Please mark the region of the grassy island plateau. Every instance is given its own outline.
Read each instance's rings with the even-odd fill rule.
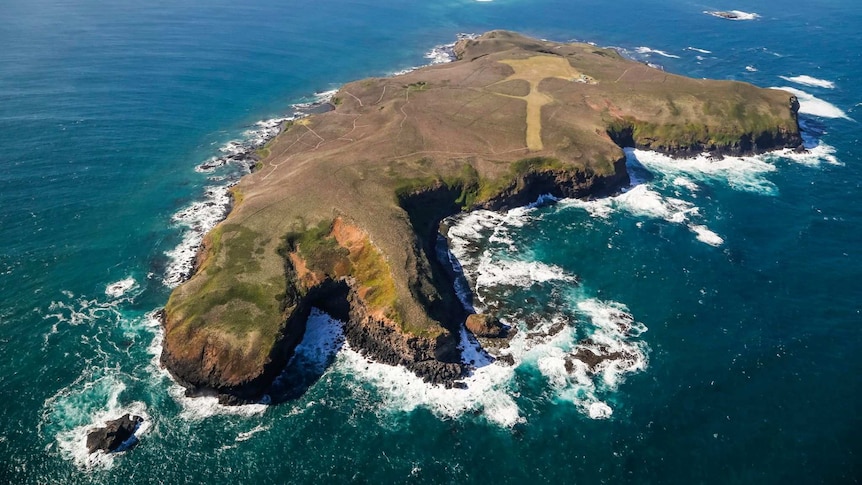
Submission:
[[[332,110],[285,123],[282,132],[262,149],[257,169],[232,189],[233,206],[229,216],[205,237],[192,277],[174,290],[161,316],[166,333],[160,362],[193,394],[217,393],[225,404],[259,401],[301,340],[310,310],[315,306],[344,321],[346,340],[372,360],[405,367],[430,383],[456,387],[470,367],[461,358],[458,335],[464,325],[490,347],[506,346],[507,330],[491,315],[470,315],[454,291],[452,270],[436,256],[441,219],[475,209],[503,210],[527,204],[544,195],[580,198],[601,197],[621,190],[629,183],[623,147],[633,146],[681,157],[709,152],[717,156],[751,154],[801,145],[797,116],[799,105],[792,93],[736,82],[685,78],[624,58],[614,50],[586,44],[541,41],[505,31],[494,31],[455,44],[456,62],[426,67],[391,77],[359,80],[342,86],[331,100]],[[623,356],[581,352],[571,356],[590,365]]]

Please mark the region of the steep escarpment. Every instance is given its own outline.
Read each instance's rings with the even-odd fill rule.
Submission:
[[[616,52],[584,44],[562,44],[531,39],[507,32],[492,32],[456,45],[460,60],[389,78],[367,79],[347,84],[333,98],[333,110],[293,122],[269,145],[259,168],[234,188],[235,204],[229,216],[206,237],[195,274],[173,292],[163,314],[165,340],[161,363],[192,392],[216,392],[228,403],[258,399],[284,367],[303,334],[310,309],[316,305],[343,320],[348,343],[374,360],[405,367],[430,382],[452,385],[464,372],[457,346],[461,328],[467,316],[453,289],[450,274],[435,255],[439,222],[453,213],[481,208],[501,210],[525,204],[546,193],[561,197],[589,197],[611,193],[628,183],[622,145],[636,145],[679,155],[708,149],[720,153],[752,153],[799,144],[795,102],[790,94],[730,81],[695,80],[669,74],[620,57]]]
[[[658,151],[677,157],[691,157],[706,152],[719,156],[743,156],[761,153],[778,148],[797,148],[803,144],[798,127],[799,102],[795,96],[789,96],[786,109],[792,116],[776,124],[774,114],[781,112],[776,107],[772,116],[757,112],[749,113],[745,99],[720,100],[724,105],[719,109],[706,102],[702,109],[707,112],[717,110],[729,112],[732,116],[719,125],[702,121],[689,121],[685,123],[659,123],[641,120],[631,116],[614,119],[608,126],[608,135],[620,146]],[[758,89],[751,86],[743,86],[745,90]]]

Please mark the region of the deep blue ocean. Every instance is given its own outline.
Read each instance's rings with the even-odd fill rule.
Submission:
[[[0,483],[722,483],[852,483],[862,480],[862,146],[862,5],[856,0],[635,1],[470,0],[184,1],[4,0],[0,6]],[[348,80],[390,74],[431,62],[429,52],[466,34],[507,28],[542,38],[595,42],[675,73],[797,89],[810,154],[735,159],[672,161],[652,153],[629,151],[633,186],[616,197],[589,202],[566,200],[502,214],[479,212],[450,221],[452,246],[481,308],[493,308],[521,331],[509,350],[515,366],[480,365],[464,390],[430,388],[402,370],[366,361],[341,341],[338,323],[317,313],[284,380],[306,391],[281,404],[224,408],[207,399],[188,399],[158,366],[160,333],[151,313],[163,305],[199,234],[218,220],[226,186],[244,172],[240,163],[205,171],[195,167],[263,134],[262,120],[287,116]],[[145,416],[137,447],[123,454],[87,456],[84,444],[87,428],[129,411]],[[595,375],[566,372],[564,356],[585,337],[632,357]],[[724,20],[703,11],[739,9],[748,20]]]

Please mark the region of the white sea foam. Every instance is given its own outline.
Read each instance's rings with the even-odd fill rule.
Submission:
[[[230,186],[213,186],[205,188],[205,200],[194,202],[172,216],[172,222],[185,230],[181,242],[177,247],[165,253],[170,259],[163,282],[169,287],[175,287],[187,279],[191,274],[194,268],[196,255],[206,233],[213,229],[219,222],[225,218],[231,206]]]
[[[456,37],[456,42],[442,45],[437,45],[425,54],[425,58],[430,60],[430,65],[452,62],[458,59],[453,49],[458,41],[468,39],[474,39],[478,37],[478,35],[470,33],[459,33]]]
[[[345,342],[342,326],[338,322],[331,319],[323,312],[316,308],[312,308],[303,338],[299,345],[294,349],[294,354],[287,368],[299,364],[312,372],[323,373]]]
[[[677,186],[682,187],[688,190],[693,193],[698,191],[699,187],[696,183],[685,177],[678,176],[673,179],[672,183]]]
[[[642,46],[635,49],[637,53],[646,55],[655,54],[665,57],[670,58],[680,58],[680,56],[669,53],[661,50],[655,49],[650,48],[645,46]]]
[[[172,385],[169,386],[168,392],[175,401],[180,405],[182,409],[179,415],[181,419],[189,421],[198,421],[221,415],[244,416],[248,417],[261,415],[267,410],[269,406],[263,403],[230,406],[220,404],[216,396],[203,396],[189,397],[185,395],[186,389],[180,385],[172,381]],[[169,377],[166,370],[162,372],[164,376]]]
[[[684,176],[689,179],[702,182],[723,182],[735,189],[744,191],[771,194],[775,192],[775,186],[765,176],[777,169],[771,164],[766,162],[763,156],[733,157],[714,158],[706,154],[691,158],[677,159],[655,152],[631,149],[626,149],[627,156],[650,171],[667,176]]]
[[[589,405],[588,410],[588,414],[591,418],[596,419],[605,419],[609,418],[612,414],[612,408],[606,404],[602,402],[594,402]]]
[[[436,46],[426,53],[424,57],[430,60],[430,64],[433,65],[452,62],[456,59],[454,51],[454,44],[448,44],[444,45],[440,45]]]
[[[835,85],[834,82],[805,75],[800,75],[798,76],[789,77],[787,76],[778,76],[781,78],[788,81],[807,86],[823,88],[828,89],[834,89]]]
[[[512,360],[516,369],[524,366],[538,370],[560,399],[571,402],[586,415],[596,419],[610,417],[610,407],[599,397],[624,379],[625,374],[642,370],[646,365],[644,349],[640,343],[630,342],[647,328],[635,322],[623,304],[587,299],[582,309],[579,305],[584,299],[577,290],[576,276],[559,267],[535,261],[522,260],[524,252],[501,245],[482,246],[512,215],[508,213],[496,215],[482,213],[455,216],[447,221],[451,224],[449,235],[453,253],[464,267],[465,275],[473,284],[475,294],[479,301],[499,309],[502,322],[519,329],[502,353]],[[561,301],[542,304],[542,317],[530,317],[529,324],[523,321],[518,309],[510,307],[505,294],[498,293],[499,288],[514,286],[528,287],[540,283],[552,284],[551,294],[568,295]],[[610,352],[620,352],[620,358],[609,358],[593,369],[573,357],[575,349],[579,348],[578,335],[586,335],[592,342],[593,348],[598,355],[606,355]],[[480,355],[472,358],[479,360],[475,374],[482,377],[501,364],[488,362]],[[514,217],[520,227],[531,223],[535,218],[533,210],[519,210]],[[579,323],[573,325],[571,310],[582,315]],[[469,334],[463,332],[462,347],[469,349]],[[472,356],[474,351],[463,353]]]
[[[759,70],[755,67],[750,65],[747,65],[745,68],[746,71],[751,72],[756,72]]]
[[[626,306],[621,303],[590,298],[577,303],[578,311],[588,319],[593,328],[589,338],[589,343],[582,342],[576,347],[589,349],[596,353],[602,352],[607,355],[618,353],[621,357],[606,360],[598,364],[596,370],[601,376],[601,384],[612,390],[617,388],[627,374],[643,370],[647,366],[646,343],[635,338],[647,331],[647,327],[634,319]]]
[[[441,386],[429,385],[403,367],[372,362],[350,347],[344,340],[341,323],[318,309],[313,309],[308,320],[307,331],[303,341],[297,349],[297,354],[323,364],[328,362],[338,352],[332,367],[333,371],[355,378],[359,384],[372,384],[381,395],[384,410],[407,413],[418,407],[428,408],[440,416],[454,418],[468,411],[481,411],[489,420],[502,426],[511,426],[520,421],[517,407],[512,399],[506,392],[506,385],[512,374],[512,370],[501,366],[489,366],[492,359],[480,349],[475,340],[465,330],[461,332],[461,344],[464,362],[476,368],[471,376],[464,380],[469,389],[447,389]]]
[[[691,216],[699,214],[699,209],[691,203],[680,199],[664,196],[646,184],[639,184],[618,195],[594,200],[565,199],[561,203],[560,208],[575,207],[585,210],[595,217],[607,218],[615,212],[622,211],[637,217],[656,219],[661,219],[674,223],[685,223]]]
[[[697,239],[705,243],[716,247],[721,245],[725,242],[721,237],[704,225],[690,224],[689,227],[696,235]]]
[[[133,435],[138,439],[145,435],[151,426],[152,420],[144,403],[137,401],[122,405],[119,398],[126,387],[122,380],[115,374],[108,374],[94,379],[89,373],[85,373],[71,385],[60,391],[45,402],[42,423],[49,423],[45,429],[40,423],[40,433],[53,433],[62,456],[70,460],[81,469],[100,468],[110,468],[115,458],[122,455],[115,453],[106,453],[100,450],[89,454],[86,443],[89,432],[111,420],[115,420],[126,414],[140,416],[144,420]]]
[[[241,139],[234,139],[227,142],[218,149],[221,155],[212,157],[195,167],[196,172],[209,173],[228,165],[238,166],[242,172],[250,171],[255,162],[254,152],[280,133],[285,122],[295,119],[304,115],[301,111],[297,111],[293,116],[281,117],[258,121],[250,128],[244,131]],[[318,104],[326,102],[334,95],[335,91],[329,91],[322,93],[316,93],[314,101],[307,103],[300,103],[293,106],[296,110],[307,110]]]
[[[704,54],[710,54],[713,52],[708,50],[694,47],[693,47],[690,46],[685,49],[688,50],[698,52]]]
[[[51,337],[58,334],[61,326],[73,326],[86,325],[93,326],[95,331],[86,333],[85,339],[92,338],[99,342],[101,332],[109,332],[114,329],[122,329],[130,339],[134,339],[136,334],[135,326],[137,321],[126,317],[122,310],[123,305],[133,301],[140,290],[138,283],[129,285],[129,281],[125,280],[107,285],[105,297],[88,298],[83,296],[77,296],[68,291],[61,291],[63,298],[51,301],[47,308],[38,310],[46,324],[50,324],[50,328],[43,336],[43,350],[48,351]],[[119,351],[123,351],[112,338],[104,339],[105,344],[112,345]],[[119,286],[124,288],[121,295]]]
[[[477,34],[465,33],[459,33],[456,37],[456,42],[445,44],[437,45],[424,54],[424,58],[429,60],[428,65],[434,65],[448,63],[457,60],[454,48],[457,42],[463,39],[473,39],[479,36]],[[391,74],[397,76],[409,73],[426,66],[414,66],[396,71]],[[489,0],[476,0],[479,1],[491,1]]]
[[[147,348],[147,353],[151,355],[150,368],[152,375],[161,378],[165,376],[169,376],[166,370],[161,369],[160,357],[163,349],[164,335],[164,329],[161,321],[157,316],[159,311],[155,310],[146,315],[144,319],[144,327],[152,334],[152,338]]]
[[[611,407],[600,399],[602,395],[616,390],[628,374],[644,370],[647,365],[646,344],[636,338],[647,329],[642,323],[636,322],[625,306],[617,302],[602,301],[594,298],[589,298],[577,302],[576,309],[583,319],[581,324],[590,328],[587,340],[576,342],[571,328],[564,330],[531,349],[527,358],[535,360],[536,366],[547,379],[559,398],[573,403],[585,414],[594,419],[602,419],[610,417],[612,413]],[[588,364],[573,357],[580,351],[588,350],[605,358],[591,369]]]
[[[768,158],[773,158],[778,157],[788,159],[797,163],[814,167],[818,166],[823,162],[834,165],[844,165],[836,156],[836,149],[832,146],[815,139],[813,146],[806,146],[806,151],[802,152],[797,152],[792,149],[787,149],[774,152],[765,156]]]
[[[256,434],[270,429],[270,426],[258,425],[246,432],[239,433],[235,439],[236,442],[241,442],[246,441],[253,437]]]
[[[509,234],[510,229],[522,227],[528,219],[533,207],[523,207],[503,213],[493,211],[481,210],[473,211],[459,216],[457,224],[452,225],[449,230],[451,251],[455,254],[460,256],[480,249],[479,239],[487,239],[488,243],[504,245],[512,250],[516,249]]]
[[[358,385],[371,384],[380,395],[380,403],[387,412],[410,412],[420,407],[428,409],[440,417],[455,418],[467,412],[477,412],[489,421],[504,427],[511,427],[523,420],[509,388],[514,369],[500,365],[486,365],[477,368],[463,382],[467,385],[466,389],[448,389],[442,386],[428,384],[403,367],[386,365],[368,360],[345,343],[332,366],[333,370],[354,379]],[[325,326],[341,324],[324,314],[318,313],[310,324]]]
[[[461,350],[462,362],[467,365],[473,368],[480,368],[492,364],[495,359],[484,350],[478,341],[463,325],[460,331],[460,340],[459,349]]]
[[[476,284],[486,287],[503,285],[525,287],[538,283],[543,283],[552,281],[571,282],[577,281],[574,276],[565,272],[561,267],[550,265],[536,261],[529,261],[494,259],[490,257],[484,257],[478,268],[475,277]]]
[[[761,17],[757,13],[753,13],[736,10],[731,10],[729,11],[704,11],[706,14],[721,18],[728,20],[739,21],[754,20]],[[731,16],[723,15],[724,14],[731,14]]]
[[[754,157],[726,158],[719,160],[712,159],[705,155],[692,159],[674,159],[657,153],[631,149],[626,149],[631,173],[637,173],[633,166],[646,168],[660,177],[653,182],[636,181],[634,185],[617,195],[594,200],[565,199],[558,205],[562,209],[573,207],[587,211],[592,217],[609,218],[613,213],[623,212],[639,218],[664,220],[671,223],[684,225],[694,232],[698,241],[715,246],[722,244],[724,240],[699,221],[701,217],[700,208],[690,201],[662,194],[657,185],[668,182],[674,187],[682,187],[688,190],[690,198],[698,191],[698,185],[695,181],[721,180],[739,189],[771,194],[772,186],[761,174],[775,169],[773,165]]]
[[[778,89],[790,92],[798,98],[800,106],[799,113],[811,115],[826,118],[841,118],[851,120],[843,110],[828,102],[799,89],[785,86],[786,87],[774,87],[771,89]]]
[[[134,278],[130,276],[122,280],[112,283],[107,286],[105,290],[105,294],[109,296],[114,298],[118,298],[122,296],[129,290],[135,287],[137,283]]]
[[[72,295],[66,294],[65,296],[73,301],[54,300],[50,303],[47,309],[47,313],[42,313],[43,319],[74,326],[85,324],[90,324],[100,318],[109,317],[119,317],[119,312],[117,306],[121,301],[115,300],[107,302],[101,301],[97,299],[89,299],[82,297],[76,298]]]

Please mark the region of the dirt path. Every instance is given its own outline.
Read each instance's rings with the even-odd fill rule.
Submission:
[[[526,112],[526,143],[529,151],[539,151],[543,149],[541,119],[541,113],[542,107],[554,101],[552,97],[539,91],[539,85],[542,80],[549,78],[558,78],[573,81],[581,77],[581,73],[572,67],[565,58],[546,55],[539,55],[524,59],[508,60],[500,61],[514,68],[515,73],[505,79],[493,84],[498,84],[512,80],[526,80],[530,86],[530,92],[525,96],[517,96],[491,92],[496,95],[519,99],[523,99],[527,103]]]

